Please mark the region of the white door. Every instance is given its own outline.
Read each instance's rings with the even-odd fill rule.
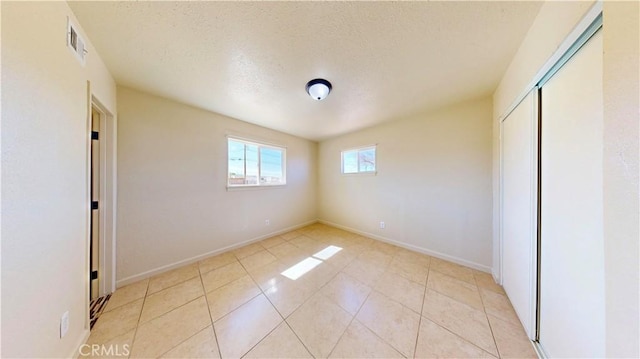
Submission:
[[[529,338],[535,339],[535,315],[537,230],[537,167],[538,163],[537,152],[537,89],[533,89],[525,98],[502,122],[502,187],[502,259],[503,286]]]
[[[602,31],[599,31],[541,88],[541,230],[540,265],[540,334],[539,341],[544,351],[551,357],[605,357],[604,274],[603,209],[602,188],[603,158]]]

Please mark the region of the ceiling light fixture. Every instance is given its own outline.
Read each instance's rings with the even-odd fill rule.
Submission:
[[[310,81],[306,84],[306,90],[309,95],[315,100],[322,100],[327,97],[331,90],[332,86],[330,82],[324,79],[318,79],[314,79]]]

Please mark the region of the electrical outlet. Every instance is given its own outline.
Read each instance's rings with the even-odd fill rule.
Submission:
[[[265,220],[265,225],[269,226],[270,224],[270,220],[268,219]]]
[[[63,313],[63,314],[60,321],[60,338],[62,338],[67,334],[69,327],[69,312],[67,311]]]
[[[380,223],[380,229],[385,229],[385,223],[386,222],[382,221]]]

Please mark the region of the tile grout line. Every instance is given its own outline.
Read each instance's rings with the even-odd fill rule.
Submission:
[[[152,321],[178,309],[200,298],[199,295],[197,298],[190,300],[175,308],[169,310],[155,317],[150,319],[146,322],[141,324],[140,322],[146,301],[148,296],[152,296],[159,293],[196,278],[195,276],[188,279],[150,294],[148,293],[151,280],[150,279],[144,279],[148,282],[145,290],[145,295],[141,298],[136,299],[127,303],[117,307],[109,311],[111,311],[123,307],[132,303],[138,300],[143,299],[142,307],[140,311],[134,332],[134,336],[131,343],[133,349],[133,345],[137,336],[137,332],[140,326]],[[167,352],[175,348],[175,346],[167,351]],[[128,358],[129,358],[131,354],[130,352]]]
[[[201,272],[199,268],[198,270],[200,274],[198,275],[202,276],[209,273],[227,266],[233,264],[234,261],[240,262],[239,261],[234,255],[234,258],[231,262],[223,264],[218,267],[213,268],[208,270],[204,272]]]
[[[160,358],[166,354],[173,350],[179,346],[197,335],[207,328],[205,327],[194,334],[185,339],[166,351],[159,355],[158,358]]]
[[[150,280],[151,279],[147,280],[147,287],[145,291],[145,296],[143,297],[143,301],[135,328],[133,337],[131,341],[131,349],[127,358],[130,358],[133,352],[133,349],[137,335],[137,331],[138,331],[140,325],[140,321],[146,300],[149,288]]]
[[[424,319],[429,321],[436,325],[440,328],[455,336],[456,337],[474,347],[488,354],[492,357],[496,357],[491,353],[475,344],[471,342],[467,339],[454,332],[430,319],[425,317]]]
[[[465,342],[492,356],[494,355],[484,349],[471,342],[467,339],[439,324],[430,319],[431,318],[423,318],[427,320],[450,333]],[[469,305],[436,290],[431,288],[425,287],[425,300],[427,296],[426,291],[430,289],[439,294],[457,302],[458,303],[463,304],[467,306],[472,309],[480,311],[478,309],[474,308]],[[448,277],[452,278],[457,279],[457,278],[451,276],[434,269],[437,272]],[[471,283],[466,282],[462,280],[458,279],[460,281],[471,285]],[[429,283],[429,277],[427,274],[427,286]],[[421,313],[420,318],[421,324],[423,315]],[[424,312],[424,302],[421,310]],[[431,272],[431,268],[429,268],[429,275]],[[484,304],[483,306],[482,306],[484,311]],[[478,289],[477,286],[476,284],[476,289]],[[493,332],[491,335],[493,336]],[[474,280],[475,282],[475,275]],[[417,348],[417,342],[416,345]]]
[[[261,339],[252,347],[245,353],[240,357],[243,358],[263,341],[274,331],[283,323],[285,323],[310,355],[315,358],[315,357],[306,346],[302,340],[298,336],[296,332],[291,327],[277,307],[272,303],[270,298],[266,294],[260,285],[258,285],[252,275],[247,271],[248,275],[261,292],[261,293],[267,300],[280,316],[282,320],[282,322],[278,324],[275,328],[268,333]],[[276,256],[276,261],[280,260]]]
[[[483,309],[482,310],[474,307],[467,303],[463,302],[460,300],[440,291],[436,289],[432,288],[427,288],[435,292],[456,302],[476,311],[480,311],[484,312],[484,305],[482,302],[482,297],[480,291],[480,290],[476,285],[476,288],[482,304]],[[437,272],[443,275],[446,275],[440,272],[436,270],[436,272]],[[472,285],[471,283],[465,282],[466,283],[470,285]],[[455,278],[447,275],[449,277],[456,279]]]
[[[195,278],[200,274],[199,269],[198,262],[188,264],[181,267],[175,268],[167,271],[145,279],[149,281],[147,290],[146,295],[151,296],[184,283]],[[156,291],[152,293],[148,292],[151,284],[151,280],[158,277],[171,272],[183,269],[190,266],[198,267],[198,275],[193,276],[185,279]],[[131,283],[134,284],[136,283]]]
[[[387,294],[386,294],[381,290],[379,290],[374,287],[373,289],[375,290],[386,298],[397,304],[401,305],[405,308],[416,314],[421,315],[421,312],[419,313],[415,311],[415,310],[404,303],[400,302],[400,300],[391,297]],[[421,307],[421,311],[422,311],[422,307],[424,303],[424,291],[423,294]],[[413,285],[414,284],[420,285],[421,284],[411,281]],[[403,279],[410,281],[406,278],[399,276]],[[425,287],[425,292],[426,290],[426,284]],[[394,274],[396,273],[392,273],[390,274]]]
[[[476,283],[475,278],[474,276],[473,278],[474,282],[475,283],[471,283],[462,279],[461,279],[443,271],[436,269],[431,269],[429,270],[433,270],[439,274],[455,280],[455,281],[464,283],[465,284],[476,287],[477,290],[478,286]],[[473,277],[473,273],[472,272],[472,275]]]
[[[174,308],[168,309],[168,310],[149,319],[143,323],[140,323],[143,325],[176,310],[200,298],[202,295],[189,299],[185,302],[179,305]],[[146,302],[147,297],[153,296],[163,291],[164,291],[164,289],[161,291],[159,291],[149,295],[145,296],[145,304]],[[196,279],[198,277],[196,276],[195,276],[191,278],[187,280],[187,281]],[[203,289],[203,293],[207,293]],[[180,283],[181,284],[185,283],[186,281]],[[166,288],[170,290],[170,287]]]
[[[214,320],[211,313],[210,311],[210,315],[212,322],[212,324],[229,315],[234,312],[241,307],[251,301],[263,293],[257,293],[245,301],[238,304],[238,306],[232,309],[218,318]],[[210,291],[205,293],[205,295],[208,295],[212,293],[236,282],[246,276],[247,277],[255,284],[255,282],[251,276],[249,275],[251,274],[245,274],[247,275],[241,277],[226,284]],[[260,287],[256,285],[258,288],[260,291]],[[208,297],[207,299],[207,304],[208,302]]]
[[[351,321],[334,346],[329,355],[330,356],[331,354],[346,332],[346,331],[356,318],[360,311],[374,291],[388,298],[389,297],[375,289],[375,285],[370,286],[366,284],[361,282],[357,279],[352,277],[347,273],[343,273],[341,269],[338,273],[342,273],[362,284],[370,288],[371,290],[358,309],[354,315]],[[388,345],[391,348],[395,350],[403,356],[405,355],[399,350],[382,338],[375,332],[365,324],[361,323],[368,330],[384,343]],[[392,258],[389,262],[385,267],[380,277],[386,273],[390,267],[390,263],[394,260],[397,255],[397,252],[391,256]],[[358,259],[364,252],[357,256],[352,259],[352,262]],[[405,307],[403,304],[389,298],[391,300]],[[414,357],[415,355],[415,348],[414,350]],[[406,308],[412,311],[413,312],[410,308]],[[343,269],[347,267],[346,265]],[[424,304],[424,297],[423,302]],[[418,329],[419,332],[419,326]]]
[[[284,322],[289,328],[296,337],[311,356],[315,358],[315,357],[306,346],[286,320],[286,319],[278,309],[271,301],[262,288],[255,280],[251,274],[246,268],[235,253],[233,253],[236,258],[236,261],[240,264],[254,284],[257,286],[261,293],[267,300],[280,316],[282,318],[282,322],[267,334],[244,354],[240,357],[245,357],[248,353],[261,343],[264,339],[277,329],[278,326]],[[276,262],[281,259],[273,253],[267,248],[261,245],[260,245],[263,249],[272,255],[276,258]],[[241,306],[260,295],[260,293],[252,298],[248,301],[242,304]],[[281,237],[285,242],[290,244],[290,240]],[[237,310],[240,306],[239,307],[224,315],[226,316]],[[290,239],[292,240],[301,236],[301,235]],[[296,310],[306,302],[305,300]],[[302,249],[297,246],[293,245],[298,249]],[[219,357],[223,358],[222,357],[221,352]],[[264,265],[263,266],[270,264],[271,262]],[[255,242],[258,244],[260,242]],[[214,332],[215,335],[215,329]]]
[[[107,313],[111,312],[117,309],[121,308],[138,300],[145,298],[147,294],[150,278],[146,278],[136,282],[132,283],[126,286],[119,288],[117,288],[112,294],[111,292],[111,296],[110,301],[113,297],[113,294],[119,289],[126,288],[127,286],[134,285],[138,283],[143,281],[147,281],[147,289],[145,289],[145,293],[143,296],[135,298],[127,302],[121,304],[106,311],[106,306],[101,315]]]
[[[316,358],[314,354],[312,353],[304,342],[295,331],[287,321],[286,319],[292,315],[300,308],[309,301],[312,297],[320,292],[330,281],[334,279],[341,270],[338,270],[330,279],[317,289],[296,308],[285,318],[282,314],[278,311],[281,316],[282,316],[284,321],[298,339],[309,353],[312,357]],[[318,240],[312,239],[316,242]],[[325,264],[325,261],[321,262]],[[299,238],[299,236],[295,238]],[[275,307],[275,305],[271,304]],[[311,237],[306,236],[309,238]],[[297,247],[300,249],[302,248]]]
[[[211,315],[211,312],[208,300],[207,292],[203,281],[202,274],[200,271],[199,264],[198,267],[198,271],[200,280],[204,294],[205,302],[207,306],[207,310],[209,314],[209,318],[211,323],[211,327],[213,332],[215,341],[216,341],[216,345],[218,352],[220,358],[222,358],[220,346],[215,328],[213,319]]]
[[[260,286],[258,286],[263,293],[265,297],[274,308],[278,314],[279,314],[282,319],[282,322],[286,324],[294,335],[295,335],[298,340],[303,346],[308,353],[314,358],[316,357],[313,354],[294,330],[287,321],[286,319],[274,304],[272,303],[270,298],[264,292]],[[266,335],[264,338],[259,341],[256,345],[256,346],[260,344],[266,337]],[[292,313],[290,315],[294,313],[292,311]],[[296,310],[298,309],[297,307]]]
[[[432,288],[427,288],[437,293],[442,296],[452,300],[459,304],[463,305],[469,308],[470,309],[481,312],[484,312],[484,304],[482,310],[477,308],[473,307],[467,303],[465,303],[461,301],[460,300],[450,296],[437,290]]]
[[[371,287],[370,286],[371,289],[364,300],[363,301],[347,326],[345,330],[338,339],[338,340],[329,353],[328,357],[330,357],[333,352],[337,346],[340,342],[346,332],[356,318],[360,311],[367,301],[371,294],[375,289]],[[386,341],[381,338],[374,332],[369,328],[368,327],[366,328],[370,331],[375,335],[381,340],[386,343]],[[358,279],[352,278],[355,280],[361,283]],[[357,256],[356,256],[352,261],[357,259]],[[342,274],[344,274],[348,276],[347,272]],[[340,274],[343,271],[339,271]],[[392,347],[391,345],[387,343],[387,345],[390,345]],[[363,325],[366,327],[366,325],[362,324]],[[362,284],[367,285],[363,283],[362,283]]]
[[[493,354],[475,344],[471,342],[467,339],[445,327],[426,317],[424,319],[428,320],[444,330],[467,343],[492,356],[493,358]],[[458,300],[440,292],[434,289],[430,289],[444,296],[461,304],[463,304],[474,310],[481,311],[472,307],[465,303],[458,301]],[[444,274],[440,272],[436,270],[437,273]],[[426,291],[425,293],[425,299],[426,297]],[[483,306],[483,312],[484,310],[484,304]],[[431,288],[426,288],[427,290]],[[424,304],[423,309],[424,311]],[[493,339],[493,332],[492,337]],[[422,320],[422,314],[421,317]],[[475,281],[475,276],[474,279]],[[495,339],[494,342],[495,344]],[[496,348],[497,350],[497,345]]]
[[[317,289],[306,299],[297,307],[285,318],[278,308],[271,301],[271,300],[266,294],[262,288],[258,284],[258,288],[262,291],[262,293],[278,313],[289,328],[296,337],[311,356],[315,358],[315,356],[309,349],[304,342],[299,336],[296,332],[291,326],[287,319],[288,318],[292,315],[315,295],[320,293],[320,295],[323,295],[319,292],[340,273],[342,273],[342,269],[338,269],[334,275],[330,278],[321,286]],[[291,239],[293,239],[305,236],[310,239],[317,242],[320,240],[318,240],[310,237],[303,234],[301,235]],[[294,244],[293,245],[298,249],[302,250],[303,249],[299,247]],[[255,281],[249,272],[249,275],[254,282],[255,284]],[[342,337],[343,333],[336,343],[337,344]],[[332,349],[329,354],[335,349],[335,345]],[[263,337],[263,339],[255,345],[257,346],[261,341],[265,339]],[[338,305],[343,311],[345,309]],[[286,240],[285,240],[288,244],[290,242]],[[353,315],[352,322],[355,317]],[[351,260],[355,260],[356,257]],[[277,258],[276,256],[277,260],[279,260],[278,256]],[[347,310],[344,311],[348,313],[349,314],[351,314],[346,311]],[[332,264],[328,263],[326,263],[330,265]],[[346,333],[346,328],[345,331]]]
[[[298,335],[288,322],[285,320],[283,320],[283,321],[295,336],[312,358],[317,358],[313,354]]]
[[[162,317],[181,308],[198,300],[203,296],[199,296],[195,298],[190,300],[189,300],[183,304],[175,308],[171,309],[166,312],[151,319],[144,323],[141,324],[144,325],[151,322],[152,321]],[[185,339],[169,349],[160,355],[161,356],[176,348],[178,346],[199,333],[203,330],[207,328],[206,327],[199,330],[194,334]]]
[[[242,247],[240,247],[230,251],[236,258],[237,262],[241,262],[241,259],[244,259],[257,253],[263,250],[267,250],[268,249],[261,244],[259,243],[263,240],[255,242],[254,242]],[[256,251],[243,256],[244,257],[240,257],[234,252],[236,252],[244,248],[246,248],[250,246],[254,246],[256,245],[263,249],[260,250],[260,249]]]
[[[494,344],[499,358],[503,357],[502,356],[498,347],[493,329],[489,320],[484,301],[481,291],[477,283],[477,281],[474,274],[474,276],[473,277],[477,287],[480,298],[483,308],[483,313],[485,314],[485,318],[489,327],[493,341]]]
[[[425,280],[425,288],[423,293],[422,304],[420,313],[419,317],[418,328],[416,336],[416,339],[414,347],[413,358],[416,358],[416,355],[419,338],[420,336],[421,326],[426,298],[427,291],[428,287],[429,276],[431,271],[431,261],[430,259],[427,274],[427,276]]]
[[[279,323],[278,324],[277,326],[270,331],[261,339],[257,343],[247,350],[247,352],[241,355],[240,358],[244,358],[248,354],[262,342],[267,337],[276,330],[279,325],[283,322]]]
[[[354,317],[354,320],[356,320],[368,330],[376,336],[380,341],[384,343],[397,352],[403,357],[407,358],[406,357],[402,352],[402,351],[397,348],[379,335],[370,328],[364,323],[359,320],[357,320],[356,316],[357,316],[364,305],[374,291],[381,295],[382,295],[388,298],[387,296],[380,292],[375,289],[372,288],[372,289]]]
[[[262,289],[255,281],[253,277],[242,262],[238,256],[234,253],[232,253],[236,259],[236,262],[242,267],[246,274],[245,275],[249,277],[253,283],[257,286],[261,293],[254,296],[248,300],[216,320],[217,321],[229,315],[230,315],[244,305],[257,297],[262,293],[268,301],[269,300],[262,290]],[[216,337],[216,341],[218,344],[218,349],[221,359],[222,357],[220,345],[217,339],[217,335],[215,331],[214,323],[208,303],[208,296],[207,298],[207,304],[209,311],[210,318],[212,322],[212,328],[214,328],[214,334]],[[244,357],[247,354],[274,330],[274,328],[244,354],[240,357]],[[210,291],[209,293],[222,288],[229,284],[243,277],[240,277]],[[261,245],[259,246],[263,248],[263,250],[268,251],[268,249]],[[259,251],[246,256],[243,259],[254,254],[259,252]],[[207,293],[205,288],[205,297]],[[276,307],[271,303],[270,303],[274,308]],[[255,242],[255,244],[259,244],[259,242]]]
[[[285,321],[282,315],[278,310],[255,280],[251,274],[246,268],[242,262],[238,258],[238,261],[252,281],[262,293],[255,296],[250,300],[252,300],[258,296],[263,295],[280,316],[283,322]],[[246,356],[252,350],[257,346],[278,327],[282,323],[278,323],[278,325],[270,331],[245,353],[241,357],[241,358]],[[225,316],[229,315],[241,307],[241,306],[247,303],[245,303],[240,306],[232,311],[226,314]],[[262,247],[268,252],[268,249],[263,246]],[[270,263],[263,265],[264,267]],[[277,262],[277,256],[276,259]]]
[[[350,315],[352,313],[350,313],[339,305],[339,304],[333,302],[333,301],[323,294],[321,292],[322,289],[327,286],[327,284],[333,280],[340,273],[342,273],[342,269],[338,269],[334,275],[329,279],[321,286],[302,304],[301,304],[299,308],[307,302],[312,297],[317,294],[321,295],[331,303],[337,305],[340,309],[344,311]],[[329,357],[346,332],[346,331],[351,323],[355,318],[354,314],[351,320],[343,332],[334,345],[327,356],[328,357]],[[293,329],[294,328],[291,328],[295,335],[298,336]],[[315,357],[312,352],[311,354],[315,359]],[[364,300],[363,303],[364,305]],[[296,310],[298,309],[297,307]],[[356,314],[357,316],[357,311]]]

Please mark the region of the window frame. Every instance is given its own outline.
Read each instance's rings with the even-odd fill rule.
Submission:
[[[226,186],[228,190],[245,189],[249,189],[282,187],[287,185],[287,174],[286,155],[287,147],[280,145],[254,140],[230,135],[226,137],[226,162],[227,166],[226,175]],[[246,145],[256,146],[257,150],[258,176],[257,184],[231,184],[230,181],[231,177],[229,172],[230,168],[229,157],[229,145],[230,141],[241,143],[245,145],[244,170],[245,182],[247,177],[246,168]],[[261,183],[262,172],[261,153],[262,148],[272,149],[281,151],[282,155],[281,165],[282,173],[282,182],[274,184]]]
[[[378,170],[377,155],[377,144],[356,147],[345,149],[341,151],[341,174],[349,176],[354,175],[376,175]],[[361,171],[360,168],[359,153],[362,151],[371,150],[372,148],[374,151],[374,169],[371,171]],[[345,172],[345,153],[349,152],[355,152],[357,161],[357,172]]]

